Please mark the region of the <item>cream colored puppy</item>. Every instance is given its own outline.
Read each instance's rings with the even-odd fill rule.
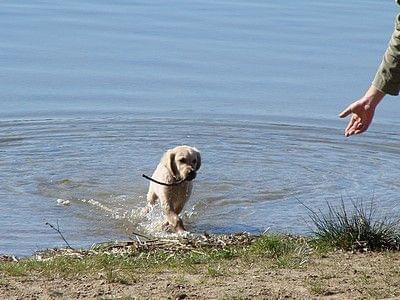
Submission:
[[[161,183],[150,182],[149,189],[147,195],[147,205],[144,211],[147,213],[156,203],[157,199],[159,199],[167,220],[164,225],[165,230],[171,230],[180,233],[185,231],[182,221],[179,216],[185,204],[188,200],[192,191],[193,182],[201,165],[201,158],[200,153],[196,148],[184,145],[170,149],[162,156],[161,160],[151,178]],[[172,184],[171,186],[166,186],[159,183]]]

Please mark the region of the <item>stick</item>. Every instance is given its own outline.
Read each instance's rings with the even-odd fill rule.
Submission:
[[[270,229],[270,227],[269,227],[265,229],[262,234],[265,235]]]
[[[135,232],[133,230],[132,233],[135,237],[136,236],[144,238],[148,240],[154,240],[154,238]]]
[[[72,248],[61,232],[59,228],[59,223],[57,219],[57,228],[56,228],[51,224],[48,222],[44,223],[49,226],[53,229],[59,234],[66,244],[68,248],[74,250],[74,248]]]
[[[143,177],[158,184],[166,186],[175,186],[180,184],[186,180],[183,179],[173,183],[164,183],[156,180],[144,174],[142,174]]]

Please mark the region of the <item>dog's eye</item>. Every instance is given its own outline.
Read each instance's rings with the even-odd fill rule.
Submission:
[[[179,158],[179,162],[184,163],[186,163],[186,159],[185,158],[181,158],[180,160]]]

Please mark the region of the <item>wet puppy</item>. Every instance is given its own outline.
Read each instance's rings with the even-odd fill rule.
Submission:
[[[186,231],[179,216],[185,204],[188,200],[192,191],[193,182],[201,165],[201,159],[200,152],[195,148],[183,145],[170,149],[162,156],[161,160],[152,176],[153,179],[166,184],[176,184],[171,186],[167,186],[150,181],[149,189],[147,195],[147,205],[144,212],[147,213],[155,204],[158,198],[159,199],[167,220],[164,225],[165,230],[181,233]]]

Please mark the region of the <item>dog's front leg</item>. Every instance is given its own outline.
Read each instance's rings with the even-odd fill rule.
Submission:
[[[165,227],[171,227],[175,232],[180,233],[186,232],[182,221],[178,215],[173,209],[171,204],[167,201],[163,201],[163,209],[166,216],[166,221]]]
[[[154,207],[158,198],[153,188],[150,183],[150,185],[149,190],[147,194],[147,204],[142,210],[142,214],[143,216],[148,214]]]

